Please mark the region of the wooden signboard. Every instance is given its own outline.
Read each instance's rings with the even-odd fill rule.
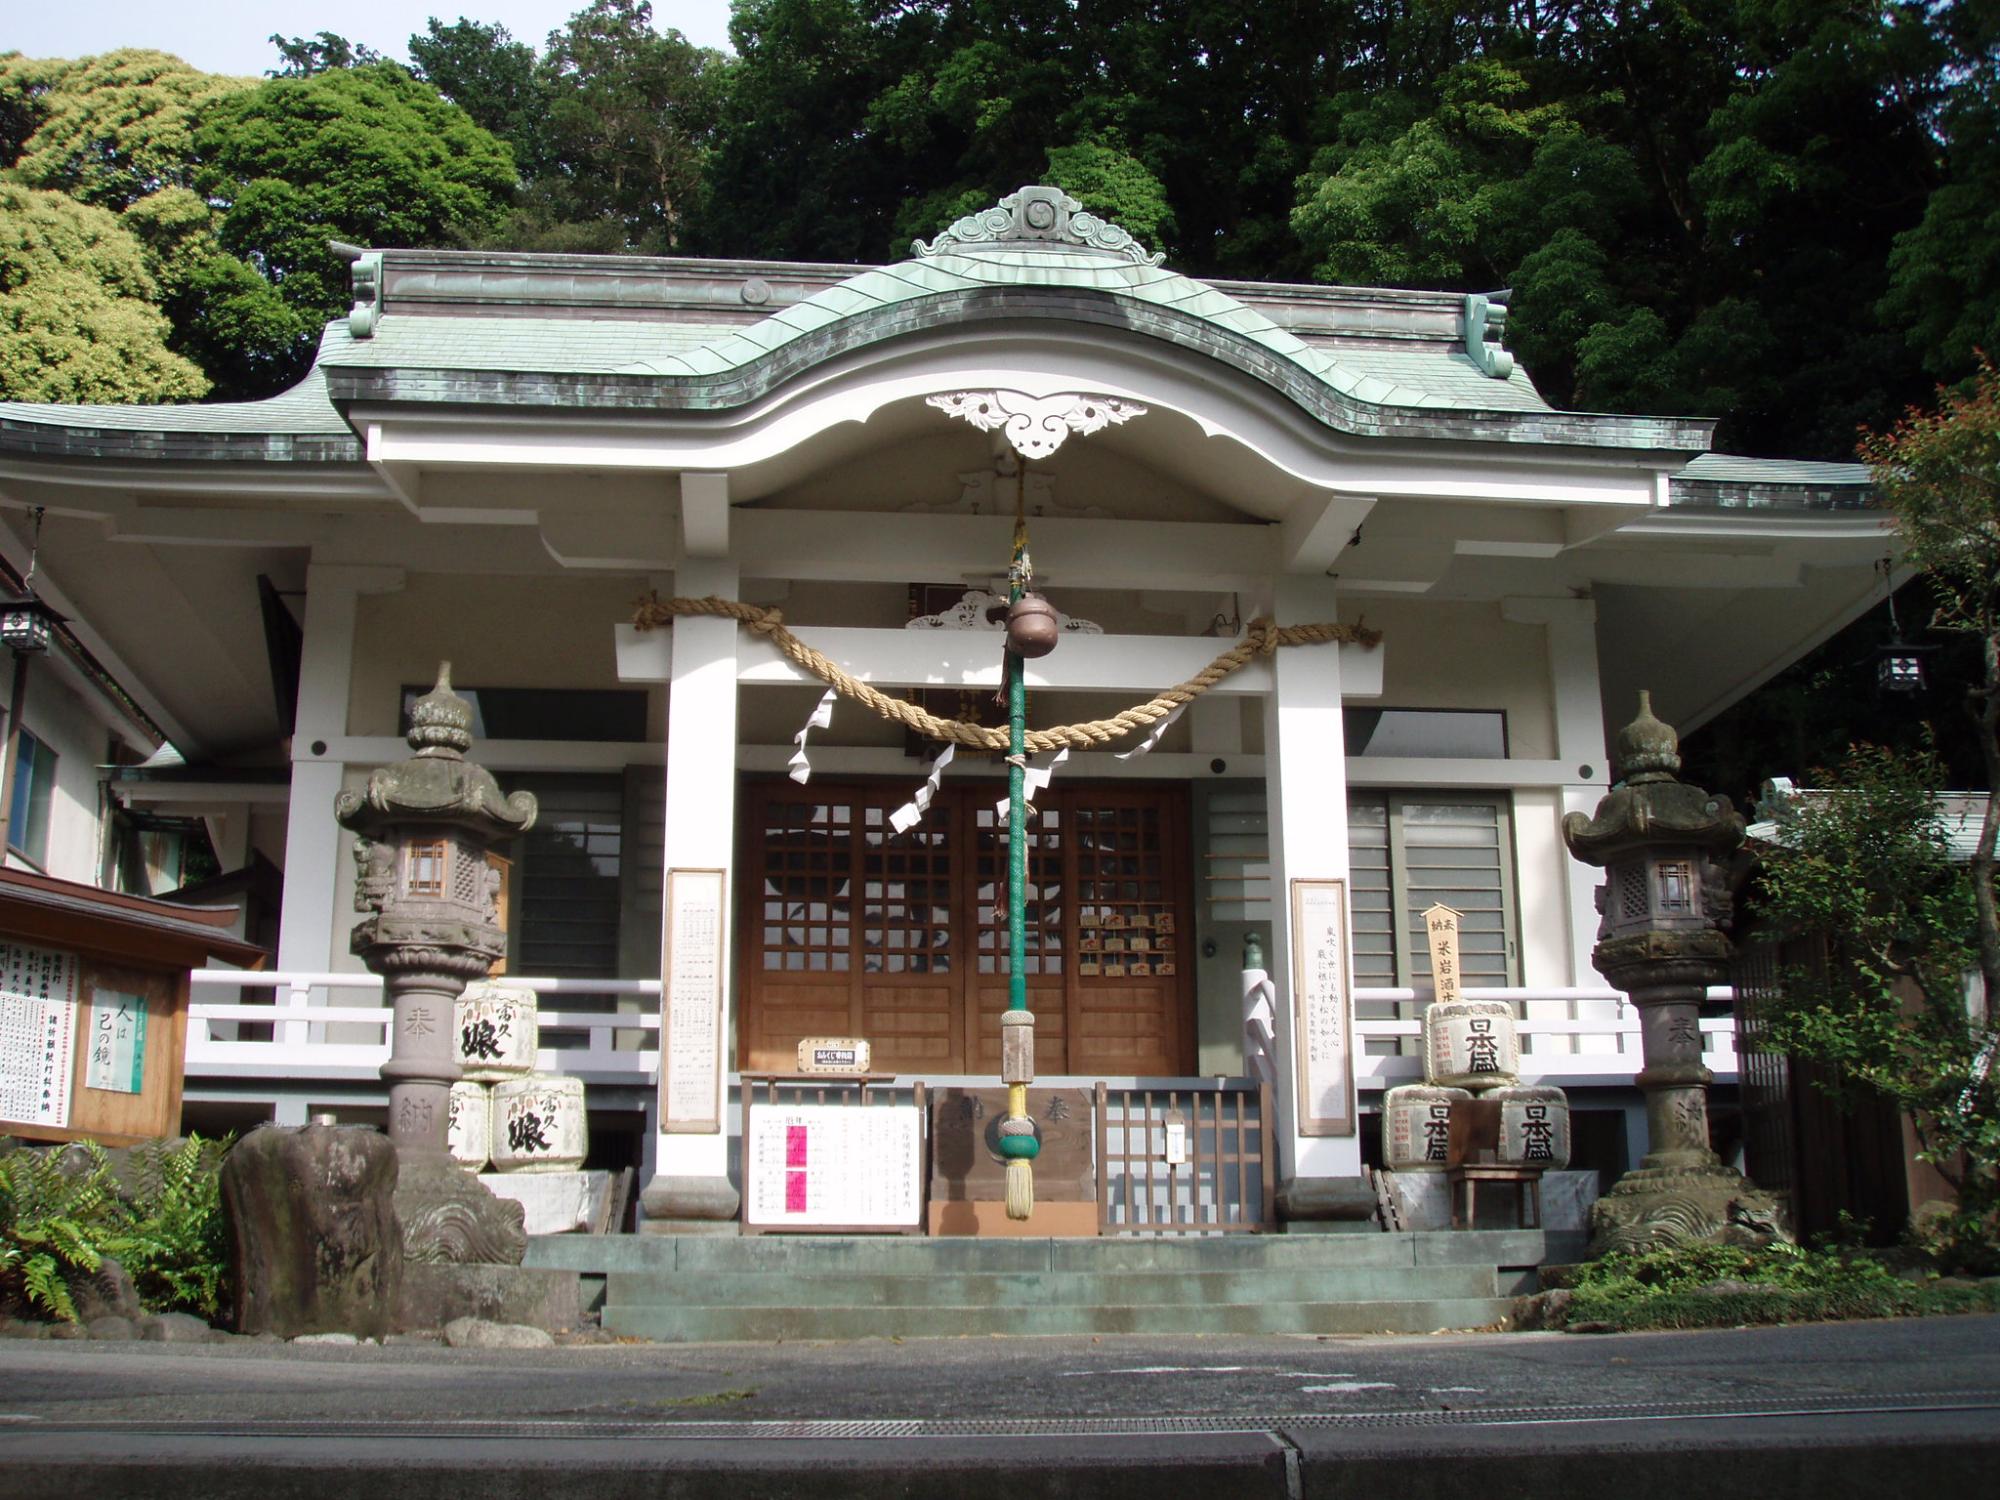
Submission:
[[[661,1021],[660,1130],[666,1133],[715,1134],[722,1127],[724,1043],[723,1031],[724,873],[721,869],[672,869],[667,873],[663,954],[663,1012]]]
[[[194,908],[103,891],[26,872],[0,870],[0,1133],[51,1141],[90,1139],[116,1146],[178,1133],[188,1016],[189,970],[218,957],[247,967],[262,963],[263,951],[233,939],[226,930],[235,910]]]
[[[1336,879],[1294,879],[1290,882],[1293,1034],[1297,1089],[1297,1130],[1305,1137],[1352,1136],[1356,1129],[1350,1036],[1351,990],[1344,881]]]
[[[1452,1003],[1462,999],[1462,976],[1460,963],[1459,929],[1461,913],[1438,902],[1423,913],[1433,981],[1434,998],[1437,1002]]]

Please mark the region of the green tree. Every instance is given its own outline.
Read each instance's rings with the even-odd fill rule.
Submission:
[[[481,236],[500,224],[516,177],[507,146],[395,64],[375,64],[270,81],[211,106],[195,132],[196,188],[218,209],[221,246],[258,269],[298,320],[295,341],[275,362],[286,375],[302,372],[319,325],[348,305],[347,274],[327,245],[335,239],[382,247],[446,245]]]
[[[120,50],[76,61],[0,56],[0,96],[7,114],[31,125],[7,160],[20,181],[34,187],[63,192],[83,202],[118,211],[163,188],[191,186],[193,124],[207,104],[253,86],[253,81],[204,74],[169,54],[140,50]]]
[[[200,369],[168,348],[169,322],[152,301],[157,292],[140,245],[113,214],[62,195],[0,181],[0,398],[25,401],[111,403],[192,400],[210,388]]]
[[[539,92],[546,107],[549,159],[536,184],[573,220],[612,219],[623,223],[628,244],[661,252],[682,249],[700,213],[707,160],[721,116],[731,65],[724,53],[691,45],[678,31],[655,32],[648,0],[594,0],[549,38],[538,69]]]
[[[1980,1265],[2000,1254],[2000,1119],[1992,1073],[1993,1034],[1978,1011],[1968,1014],[1963,977],[1975,960],[1973,876],[1953,861],[1939,806],[1939,764],[1927,754],[1904,756],[1866,745],[1853,747],[1838,768],[1813,774],[1823,794],[1793,802],[1780,819],[1777,841],[1763,858],[1759,885],[1764,909],[1782,931],[1810,940],[1812,959],[1785,965],[1780,986],[1763,1010],[1773,1047],[1831,1066],[1836,1087],[1866,1085],[1893,1100],[1910,1117],[1925,1155],[1960,1191],[1960,1212],[1943,1246],[1954,1259]]]
[[[408,47],[417,75],[433,84],[443,96],[466,111],[475,122],[509,144],[522,181],[531,181],[548,171],[549,138],[546,99],[537,79],[537,56],[531,45],[514,40],[505,27],[461,18],[448,28],[434,17],[428,20],[426,32],[410,36]]]
[[[275,78],[304,78],[330,71],[374,65],[384,61],[380,53],[367,45],[350,43],[344,36],[322,30],[312,38],[295,37],[289,38],[275,32],[266,39],[279,51],[281,66],[266,75]]]
[[[1996,839],[2000,839],[2000,371],[1985,360],[1963,390],[1942,392],[1936,406],[1911,409],[1891,430],[1864,435],[1861,450],[1882,501],[1895,517],[1897,539],[1907,560],[1930,581],[1938,604],[1932,627],[1969,635],[1980,651],[1981,671],[1970,686],[1988,787],[1994,789],[1970,865],[1977,915],[1977,952],[1987,1010],[2000,991],[2000,907],[1995,894]]]

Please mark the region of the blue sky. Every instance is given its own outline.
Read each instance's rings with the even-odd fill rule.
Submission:
[[[266,39],[274,32],[303,37],[328,29],[406,62],[406,41],[433,14],[450,23],[463,15],[484,23],[498,23],[539,51],[548,32],[559,27],[588,0],[447,0],[434,4],[397,0],[187,0],[179,5],[167,0],[16,0],[0,23],[0,52],[16,50],[34,57],[78,57],[132,46],[169,51],[206,72],[256,76],[275,66],[277,55]],[[726,48],[729,0],[654,0],[654,23],[659,29],[677,28],[697,44]]]

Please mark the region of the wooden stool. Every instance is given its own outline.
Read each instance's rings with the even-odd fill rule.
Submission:
[[[1513,1183],[1517,1190],[1517,1219],[1520,1228],[1538,1230],[1541,1226],[1539,1187],[1542,1168],[1510,1164],[1465,1162],[1448,1168],[1446,1173],[1451,1206],[1451,1223],[1454,1230],[1475,1228],[1477,1185],[1483,1182]]]

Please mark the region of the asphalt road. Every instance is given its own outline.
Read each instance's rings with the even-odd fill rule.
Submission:
[[[308,1496],[315,1500],[469,1494],[617,1500],[622,1496],[1071,1495],[1325,1497],[1677,1496],[1720,1487],[1770,1500],[1909,1494],[1952,1499],[2000,1492],[2000,1317],[1971,1317],[1687,1334],[1280,1338],[911,1340],[835,1344],[582,1347],[517,1353],[416,1348],[0,1342],[0,1496]]]

